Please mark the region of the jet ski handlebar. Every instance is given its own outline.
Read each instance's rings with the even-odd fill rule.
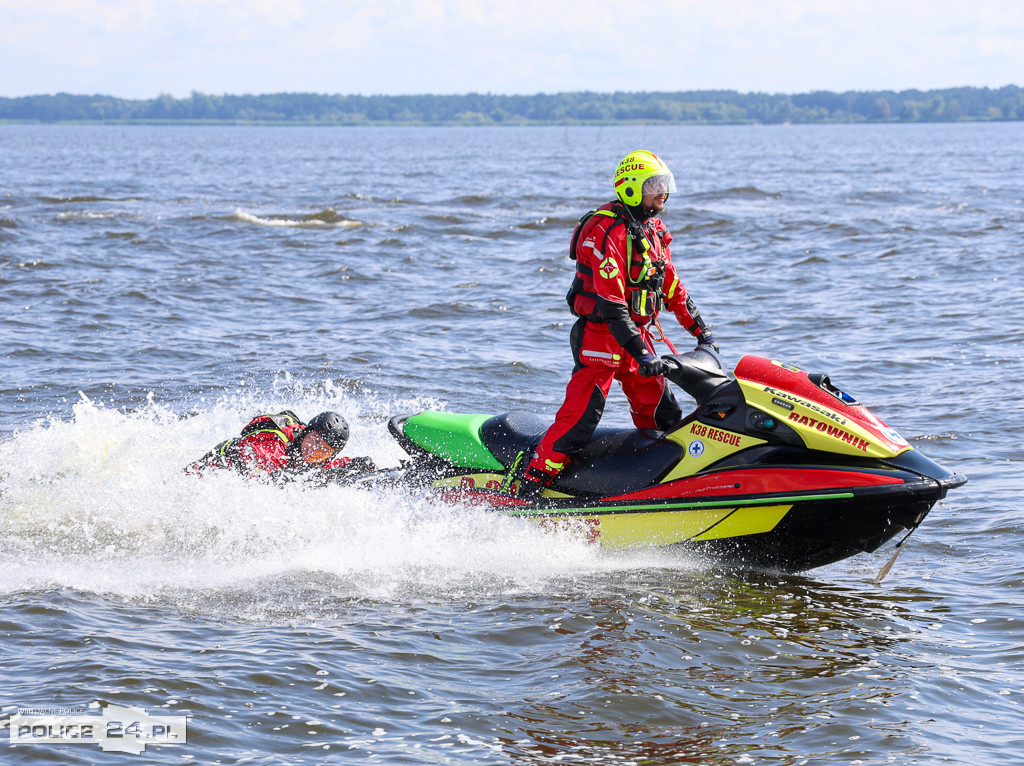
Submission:
[[[661,356],[667,368],[664,374],[666,378],[679,387],[699,403],[705,399],[720,386],[732,380],[725,370],[717,353],[708,345],[699,345],[691,352]]]

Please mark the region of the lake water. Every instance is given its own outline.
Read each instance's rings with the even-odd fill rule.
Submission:
[[[1017,764],[1024,749],[1024,449],[1021,442],[1024,329],[1024,123],[942,125],[536,128],[283,128],[0,125],[0,709],[3,719],[27,708],[89,709],[106,703],[189,717],[186,744],[148,746],[145,763],[350,764]],[[403,490],[274,488],[229,477],[192,481],[180,469],[263,410],[290,407],[307,418],[326,408],[344,413],[354,429],[350,451],[390,465],[403,455],[384,426],[391,415],[433,407],[473,413],[527,408],[552,417],[568,378],[567,242],[577,217],[610,197],[610,175],[620,157],[634,148],[651,148],[670,162],[679,187],[665,214],[679,271],[720,342],[727,366],[751,352],[827,373],[935,461],[971,479],[936,506],[880,587],[870,584],[892,547],[796,576],[715,570],[676,555],[638,552],[616,556],[477,509],[441,506]],[[131,757],[90,744],[4,744],[4,763],[126,763]],[[625,399],[616,394],[603,422],[628,424]]]

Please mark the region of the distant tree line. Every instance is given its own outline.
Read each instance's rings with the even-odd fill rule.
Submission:
[[[934,122],[996,120],[1024,120],[1024,89],[1012,85],[996,89],[966,87],[927,91],[815,92],[794,95],[716,91],[591,93],[579,92],[514,96],[493,94],[376,96],[285,93],[258,95],[213,95],[196,92],[181,100],[165,94],[150,100],[133,100],[100,95],[88,96],[63,93],[0,99],[0,120],[43,122],[208,122],[358,125],[365,124],[426,124],[449,125],[649,123],[692,124],[898,122]]]

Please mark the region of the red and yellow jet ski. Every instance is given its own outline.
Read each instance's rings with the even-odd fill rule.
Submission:
[[[536,415],[519,412],[490,415],[432,411],[392,418],[388,428],[411,458],[404,464],[403,479],[417,481],[454,499],[485,504],[504,514],[532,519],[549,528],[574,532],[608,549],[676,546],[727,564],[797,572],[874,550],[903,530],[913,531],[948,490],[967,481],[930,460],[823,374],[810,374],[793,366],[757,356],[743,356],[730,378],[713,351],[701,346],[696,351],[663,357],[670,369],[665,376],[695,398],[698,407],[670,432],[599,427],[589,445],[539,498],[521,498],[509,491],[508,470],[522,450],[530,455],[549,424]]]

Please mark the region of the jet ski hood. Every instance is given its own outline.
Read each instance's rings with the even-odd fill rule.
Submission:
[[[910,445],[900,434],[878,418],[852,396],[835,386],[827,375],[810,373],[779,361],[749,355],[741,358],[734,373],[749,406],[782,423],[797,432],[807,448],[863,457],[890,458],[910,449]]]

